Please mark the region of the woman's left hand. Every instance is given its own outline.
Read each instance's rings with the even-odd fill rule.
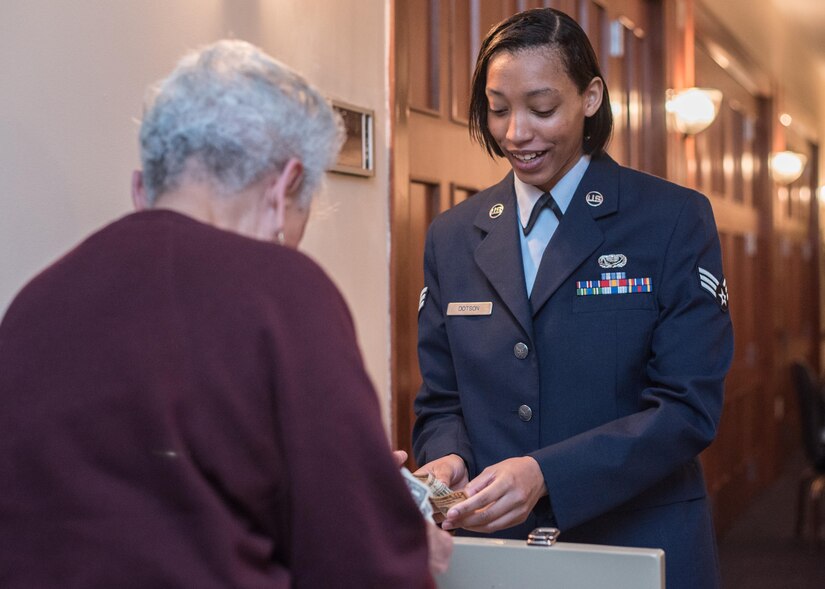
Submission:
[[[518,457],[505,460],[487,467],[463,489],[468,495],[468,499],[452,507],[442,525],[445,530],[463,528],[473,531],[488,533],[507,528],[524,522],[539,499],[547,494],[544,478],[536,460],[530,457]]]
[[[408,457],[407,451],[401,450],[393,450],[392,453],[397,467],[402,467],[406,461]]]
[[[435,525],[434,523],[427,521],[426,523],[430,572],[433,576],[445,573],[448,569],[450,560],[453,550],[453,540],[452,536]]]

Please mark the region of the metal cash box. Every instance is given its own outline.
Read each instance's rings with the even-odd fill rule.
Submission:
[[[449,570],[435,579],[438,589],[520,589],[524,588],[583,589],[664,589],[664,551],[660,550],[557,542],[559,531],[554,528],[536,528],[528,537],[527,541],[456,537]]]

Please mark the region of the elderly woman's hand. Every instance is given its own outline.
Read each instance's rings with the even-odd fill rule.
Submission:
[[[448,568],[453,549],[453,540],[451,535],[447,532],[442,530],[431,522],[427,521],[426,524],[429,555],[429,568],[432,575],[436,575],[446,572]]]
[[[403,466],[405,461],[407,460],[408,456],[407,452],[403,450],[393,450],[393,456],[396,462],[396,466],[400,467]]]
[[[452,536],[447,532],[442,530],[430,521],[426,521],[427,538],[429,558],[429,568],[432,575],[444,573],[448,568],[453,548],[453,543]],[[408,458],[408,454],[402,450],[397,450],[392,453],[398,467],[401,467]]]

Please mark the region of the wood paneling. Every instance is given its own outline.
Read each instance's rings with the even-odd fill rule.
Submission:
[[[609,148],[610,155],[622,164],[662,176],[666,175],[666,162],[663,146],[666,141],[662,98],[665,91],[665,63],[656,57],[663,51],[664,39],[659,29],[663,26],[664,12],[654,3],[632,2],[607,3],[579,2],[578,11],[589,35],[598,40],[594,44],[607,82],[614,119],[614,132]]]
[[[473,50],[478,51],[471,28],[470,3],[466,0],[453,0],[451,4],[450,25],[450,61],[451,113],[454,121],[466,123],[468,119],[471,79],[476,56]]]
[[[421,383],[417,359],[417,300],[423,284],[423,254],[426,229],[441,207],[440,186],[436,183],[412,180],[409,184],[406,210],[398,211],[408,225],[402,233],[403,239],[395,240],[394,256],[403,263],[403,270],[394,274],[395,285],[398,293],[403,293],[400,298],[403,304],[397,307],[394,318],[397,333],[394,344],[397,359],[394,377],[396,395],[408,401],[396,405],[394,419],[394,437],[397,441],[397,446],[409,452],[409,442],[403,442],[411,439],[414,418],[411,403]]]
[[[724,411],[716,442],[703,454],[718,530],[724,531],[758,491],[774,480],[781,468],[781,458],[799,446],[797,407],[789,376],[789,364],[800,357],[813,361],[818,355],[818,302],[815,253],[816,229],[812,220],[811,177],[804,176],[788,188],[771,183],[767,168],[770,152],[788,141],[787,134],[776,122],[776,100],[756,93],[763,84],[747,83],[749,75],[761,80],[762,73],[744,68],[728,69],[711,58],[710,48],[729,48],[732,56],[741,52],[717,25],[696,28],[696,46],[685,53],[694,55],[695,79],[685,76],[682,84],[714,87],[723,91],[724,98],[717,120],[697,137],[684,139],[680,147],[686,160],[685,179],[710,198],[717,220],[722,246],[736,340],[734,361],[726,383]],[[796,145],[796,151],[811,152],[811,145]]]
[[[441,79],[440,40],[441,16],[438,0],[420,0],[410,3],[407,9],[409,17],[409,52],[417,58],[409,61],[409,106],[424,110],[439,111],[441,106],[440,95]]]

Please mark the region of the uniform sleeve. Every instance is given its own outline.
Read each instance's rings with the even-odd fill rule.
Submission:
[[[640,411],[531,453],[542,469],[557,521],[561,529],[570,528],[602,514],[638,496],[659,481],[690,463],[715,437],[722,408],[724,378],[732,360],[733,334],[727,307],[727,294],[723,277],[719,240],[709,201],[703,196],[692,192],[683,205],[665,254],[658,289],[659,317],[650,342],[650,356],[645,369],[649,386],[640,392]],[[604,493],[603,484],[610,484],[610,493]]]
[[[287,465],[288,511],[288,565],[294,587],[420,588],[432,585],[428,570],[425,523],[395,465],[381,421],[377,397],[363,366],[348,309],[334,286],[325,279],[293,297],[299,300],[284,328],[275,327],[276,365],[273,369],[276,420]]]
[[[438,278],[435,248],[435,224],[430,227],[427,235],[424,257],[424,274],[426,291],[419,311],[418,330],[418,346],[419,364],[423,383],[415,401],[414,409],[417,417],[413,432],[413,447],[418,464],[423,464],[450,454],[457,454],[463,458],[470,472],[475,472],[473,454],[463,417],[452,355],[446,329],[445,319]]]

